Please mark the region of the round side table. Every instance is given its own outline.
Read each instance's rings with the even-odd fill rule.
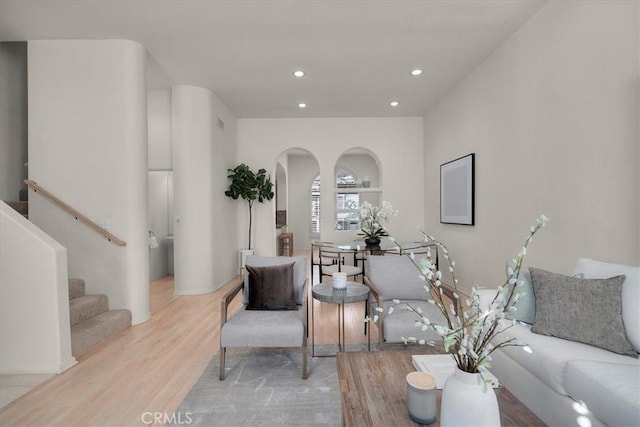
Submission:
[[[365,301],[369,298],[369,288],[365,285],[354,282],[347,282],[346,288],[342,289],[337,289],[333,287],[332,283],[324,283],[318,284],[312,287],[312,293],[313,299],[327,303],[338,304],[338,338],[339,352],[346,351],[345,338],[345,325],[344,304]],[[312,357],[315,357],[315,335],[313,301],[311,310],[312,316]]]

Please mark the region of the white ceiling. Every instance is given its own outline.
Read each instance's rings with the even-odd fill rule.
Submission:
[[[102,39],[123,38],[138,41],[149,51],[149,85],[151,89],[166,88],[173,84],[188,84],[210,88],[237,117],[341,117],[420,116],[543,6],[545,0],[341,1],[292,1],[88,0],[0,0],[0,41],[47,39]],[[300,67],[308,74],[302,79],[293,78],[292,72]],[[414,67],[422,68],[425,72],[417,78],[409,75]],[[303,100],[309,107],[301,111],[296,105]],[[401,102],[395,109],[389,106],[391,99]]]

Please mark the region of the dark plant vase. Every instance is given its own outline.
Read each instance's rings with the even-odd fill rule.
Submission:
[[[367,249],[375,249],[379,250],[380,248],[380,241],[381,241],[379,237],[369,237],[364,239],[366,246]]]

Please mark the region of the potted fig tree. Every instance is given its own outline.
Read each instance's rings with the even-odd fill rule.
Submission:
[[[273,185],[264,168],[259,169],[256,173],[247,165],[243,163],[232,169],[228,169],[228,177],[231,181],[229,189],[225,191],[225,195],[235,200],[241,198],[247,202],[249,214],[248,241],[248,250],[244,252],[241,250],[240,268],[244,267],[244,260],[247,254],[253,253],[251,246],[252,218],[252,209],[255,202],[261,203],[272,200],[274,196]]]

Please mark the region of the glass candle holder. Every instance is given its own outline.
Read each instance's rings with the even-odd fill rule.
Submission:
[[[337,289],[344,289],[346,288],[347,278],[346,273],[342,272],[336,272],[332,273],[332,279],[333,287]]]

